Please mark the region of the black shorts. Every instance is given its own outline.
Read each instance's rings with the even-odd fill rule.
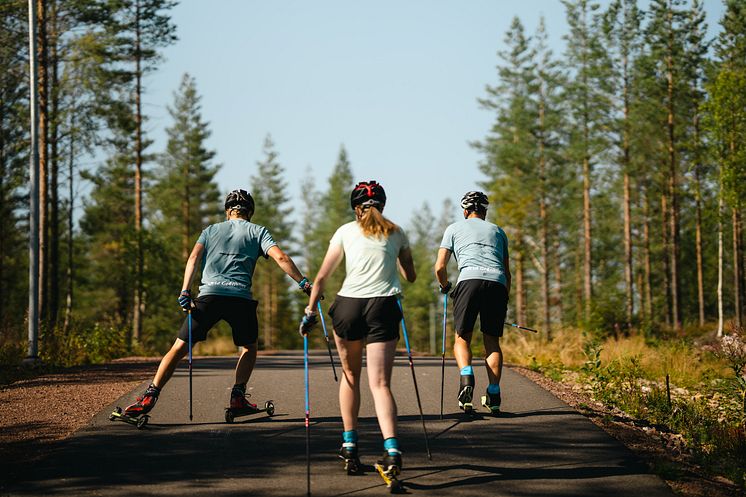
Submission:
[[[478,279],[472,279],[459,282],[452,293],[454,309],[454,329],[459,336],[471,335],[478,315],[480,316],[481,329],[484,334],[499,337],[503,336],[503,328],[507,311],[508,297],[507,287],[500,283]]]
[[[384,297],[358,298],[337,296],[329,311],[329,315],[331,316],[335,334],[341,338],[354,341],[366,338],[367,343],[386,342],[399,338],[399,324],[402,319],[402,313],[395,296]]]
[[[212,295],[198,296],[194,301],[195,306],[192,310],[192,344],[206,340],[208,331],[220,320],[225,320],[231,326],[234,344],[238,346],[247,346],[255,344],[258,338],[257,301],[236,297]],[[188,317],[184,321],[177,337],[188,342]]]

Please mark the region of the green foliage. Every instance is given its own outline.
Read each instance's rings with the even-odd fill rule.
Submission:
[[[129,354],[128,344],[129,328],[114,323],[96,322],[92,326],[86,325],[74,324],[67,330],[57,330],[50,342],[41,347],[41,360],[50,365],[66,367],[83,364],[96,364],[106,362]]]

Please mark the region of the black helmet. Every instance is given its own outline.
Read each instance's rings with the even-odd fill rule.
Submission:
[[[351,193],[350,202],[352,209],[354,209],[358,206],[376,206],[381,212],[386,202],[386,195],[383,187],[374,180],[371,180],[367,182],[361,182],[357,184]]]
[[[236,210],[248,214],[253,212],[255,207],[254,201],[251,195],[246,191],[242,189],[238,189],[230,192],[227,196],[225,202],[225,210]]]
[[[489,203],[487,196],[481,191],[470,191],[463,196],[460,204],[463,209],[469,211],[485,212]]]

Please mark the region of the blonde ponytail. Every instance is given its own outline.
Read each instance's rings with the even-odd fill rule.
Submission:
[[[383,216],[381,212],[376,207],[371,206],[364,210],[360,205],[355,208],[358,223],[364,235],[377,238],[387,238],[393,232],[399,229],[398,226]]]

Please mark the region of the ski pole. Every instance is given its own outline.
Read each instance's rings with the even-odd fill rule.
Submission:
[[[524,330],[529,331],[534,333],[538,333],[538,330],[526,327],[520,326],[514,323],[504,323],[504,326],[508,326],[513,327]]]
[[[193,419],[193,408],[192,385],[192,312],[190,308],[188,311],[188,354],[189,394],[189,418],[191,422]]]
[[[307,497],[311,496],[310,464],[310,413],[309,388],[308,339],[307,334],[304,334],[304,368],[305,390],[305,419],[306,441],[307,478]]]
[[[397,302],[402,313],[402,318],[401,323],[407,351],[408,355],[409,365],[412,373],[414,386],[422,425],[425,438],[425,442],[428,459],[432,460],[431,452],[429,446],[429,442],[419,393],[416,378],[411,351],[406,328],[403,310],[400,297],[397,296]]]
[[[334,379],[336,383],[338,380],[335,367],[328,334],[322,309],[321,305],[319,300],[317,303],[318,312],[321,319],[322,327],[328,350],[330,360],[333,371]]]
[[[445,361],[446,341],[447,319],[447,301],[448,295],[444,293],[443,298],[443,317],[442,350],[441,380],[441,386],[440,419],[443,420],[444,389],[444,377]]]

